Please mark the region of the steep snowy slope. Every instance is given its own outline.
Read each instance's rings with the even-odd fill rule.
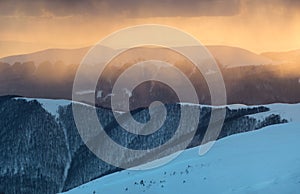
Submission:
[[[48,112],[52,115],[57,117],[58,115],[58,110],[60,106],[65,106],[71,104],[71,102],[70,100],[56,99],[52,99],[34,98],[26,98],[18,97],[14,99],[21,99],[25,100],[29,102],[33,100],[37,100],[47,112]]]
[[[2,135],[0,139],[0,192],[9,193],[28,193],[32,194],[64,192],[103,176],[117,171],[118,169],[100,160],[90,152],[83,142],[79,134],[73,117],[71,101],[63,100],[24,98],[12,96],[4,96],[0,98],[0,127]],[[219,139],[235,134],[259,129],[267,125],[274,125],[290,121],[287,116],[282,118],[279,114],[271,115],[275,112],[269,111],[269,107],[261,106],[254,106],[250,107],[241,105],[231,105],[226,110],[226,118]],[[198,106],[202,112],[196,134],[189,147],[194,147],[200,144],[209,119],[211,108],[206,106],[191,104],[185,104],[185,106]],[[111,130],[116,132],[113,137],[119,138],[121,140],[126,140],[129,136],[120,133],[119,127],[115,122],[112,112],[108,109],[99,108],[97,110],[98,118],[104,126],[109,126]],[[158,137],[163,140],[168,136],[170,131],[176,129],[177,112],[179,107],[177,104],[170,104],[166,107],[170,112],[169,118],[170,122],[164,123]],[[134,117],[139,120],[144,120],[149,117],[147,109],[142,109],[134,113]],[[300,115],[296,112],[298,105],[291,105],[287,108],[283,105],[281,109],[287,111],[291,109],[295,110],[293,115]],[[264,119],[259,121],[253,117],[258,113],[265,112]],[[89,111],[92,107],[80,104],[85,109]],[[136,147],[141,144],[135,142]]]
[[[98,179],[67,192],[64,194],[105,194],[118,193],[118,194],[165,193],[179,194],[186,193],[190,194],[207,193],[216,194],[223,193],[227,194],[232,193],[238,194],[253,193],[258,193],[263,194],[267,193],[278,194],[297,193],[300,188],[300,154],[299,149],[300,143],[299,139],[300,135],[300,123],[295,122],[287,124],[283,124],[267,127],[261,130],[235,135],[218,140],[214,147],[204,156],[198,156],[199,147],[184,151],[179,157],[170,163],[162,167],[153,170],[145,171],[133,171],[127,170]]]
[[[281,116],[281,118],[285,119],[289,122],[300,122],[300,104],[288,104],[277,103],[273,104],[265,105],[264,106],[269,108],[270,110],[264,113],[261,113],[250,115],[251,118],[254,118],[261,121],[265,119],[267,117],[272,114],[277,114]]]
[[[291,104],[277,103],[273,103],[275,104],[264,105],[260,105],[271,109],[268,111],[249,115],[249,117],[262,121],[267,117],[271,115],[271,114],[280,115],[282,119],[286,119],[289,122],[300,122],[300,103],[298,104]],[[58,114],[58,110],[59,106],[64,106],[68,105],[72,103],[73,102],[69,100],[57,99],[53,99],[33,98],[29,98],[17,97],[14,99],[23,99],[29,101],[36,100],[51,114],[55,116],[59,115]],[[226,105],[229,109],[234,110],[245,108],[255,108],[259,105],[249,106],[241,104],[232,104],[230,105]],[[189,106],[198,106],[194,104],[189,103],[181,103],[182,105]],[[198,105],[200,107],[210,107],[212,106],[202,105]]]

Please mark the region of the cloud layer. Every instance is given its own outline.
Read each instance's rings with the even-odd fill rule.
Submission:
[[[87,15],[92,15],[103,16],[108,15],[112,16],[117,15],[125,15],[128,17],[154,17],[199,16],[233,15],[239,12],[240,2],[239,0],[187,0],[184,1],[180,0],[125,0],[87,0],[83,1],[77,0],[54,0],[50,1],[46,0],[36,1],[24,1],[12,0],[10,1],[0,0],[0,14],[2,15],[9,16],[18,14],[28,16],[41,16],[47,13],[53,14],[55,16]]]
[[[0,56],[25,53],[48,48],[74,48],[92,45],[114,31],[131,26],[150,23],[169,25],[183,30],[191,34],[204,44],[212,44],[238,46],[257,52],[300,49],[300,0],[294,0],[84,0],[51,0],[28,1],[14,0],[0,0]]]

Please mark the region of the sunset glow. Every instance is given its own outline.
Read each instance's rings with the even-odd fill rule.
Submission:
[[[122,4],[115,8],[118,3],[106,2],[87,1],[86,6],[77,4],[71,6],[66,3],[61,3],[60,9],[53,9],[54,3],[44,2],[35,5],[35,10],[30,9],[31,3],[19,2],[14,6],[10,1],[4,2],[0,1],[0,24],[5,27],[0,30],[0,56],[5,56],[31,52],[48,48],[75,48],[92,45],[111,33],[121,28],[128,27],[134,25],[151,23],[169,25],[183,30],[193,35],[201,42],[206,45],[224,45],[241,47],[257,53],[269,51],[282,51],[300,48],[300,40],[299,36],[300,32],[300,4],[296,1],[270,0],[262,1],[238,0],[222,1],[217,0],[200,2],[197,8],[165,3],[168,1],[152,1],[145,6],[143,3],[137,3],[134,0],[127,2],[135,5],[133,8],[128,5]],[[207,13],[206,8],[210,8],[210,13]],[[158,10],[152,12],[152,7]],[[90,3],[94,6],[89,7]]]

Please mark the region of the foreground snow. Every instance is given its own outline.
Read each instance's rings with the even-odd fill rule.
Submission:
[[[238,193],[242,194],[249,193],[259,193],[263,194],[268,193],[277,194],[297,193],[300,189],[300,143],[299,139],[300,135],[300,123],[295,122],[284,124],[267,127],[260,130],[235,135],[219,140],[207,154],[203,156],[198,156],[199,147],[184,151],[179,157],[170,163],[162,167],[153,170],[145,171],[131,171],[127,170],[109,175],[90,182],[65,193],[66,194],[97,194],[126,193],[135,194],[148,193],[153,194],[165,193],[180,194],[185,193],[189,194],[208,193],[214,194],[225,193]]]

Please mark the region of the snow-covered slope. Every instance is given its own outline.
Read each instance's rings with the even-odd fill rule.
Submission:
[[[250,179],[257,179],[253,169],[261,167],[258,158],[269,164],[276,161],[275,157],[281,157],[288,161],[291,156],[297,153],[294,149],[298,145],[290,145],[296,142],[289,137],[297,138],[297,133],[288,126],[276,136],[274,128],[268,128],[252,133],[246,133],[239,136],[233,136],[220,140],[210,152],[202,157],[198,156],[198,148],[185,151],[179,158],[167,165],[152,171],[140,172],[125,171],[107,176],[103,175],[114,172],[116,169],[101,161],[88,151],[81,140],[72,117],[71,101],[61,100],[26,98],[4,97],[0,98],[1,109],[0,113],[2,119],[0,124],[3,134],[1,146],[0,192],[11,193],[17,189],[18,193],[25,190],[29,193],[54,193],[67,191],[83,184],[83,186],[69,192],[90,193],[102,191],[106,193],[112,192],[117,193],[140,193],[144,191],[150,193],[173,193],[177,189],[181,194],[183,189],[194,191],[198,191],[200,187],[207,189],[217,181],[226,181],[221,188],[230,188],[231,181],[236,181],[233,176],[242,176],[242,168],[252,168]],[[278,109],[257,108],[257,106],[229,105],[227,111],[227,117],[221,134],[222,138],[234,134],[258,129],[266,125],[278,125],[283,120],[279,117],[268,117],[272,114],[277,112],[289,121],[295,122],[294,129],[300,123],[295,119],[300,110],[298,105],[278,105],[265,105],[269,107],[274,106]],[[99,119],[103,121],[103,125],[107,126],[113,122],[111,112],[106,109],[98,108]],[[268,111],[262,116],[273,119],[261,123],[249,117],[255,117],[256,112]],[[244,181],[231,187],[236,189],[246,185],[251,187],[257,183]],[[275,152],[289,147],[290,156],[283,153],[275,156]],[[145,109],[135,115],[138,119],[145,118]],[[197,146],[202,138],[196,135],[192,145]],[[283,165],[276,162],[276,169],[283,171]],[[208,107],[201,107],[204,115],[209,113]],[[170,112],[175,112],[177,106],[169,105]],[[264,171],[264,178],[269,179],[268,174],[272,172],[270,168],[268,172]],[[165,128],[172,129],[174,123],[170,122]],[[102,176],[104,177],[84,185],[91,180]],[[229,171],[235,172],[231,177],[227,178]],[[270,160],[262,157],[271,153]],[[286,172],[298,172],[288,168]],[[201,131],[203,125],[199,125],[197,130]],[[189,103],[184,106],[197,106]],[[33,150],[31,142],[36,145]],[[122,140],[126,137],[118,135]],[[166,134],[162,133],[161,137],[164,138]],[[40,171],[40,176],[34,173]],[[30,169],[24,168],[30,165]],[[178,118],[173,114],[174,119]],[[8,126],[7,123],[14,123]],[[203,121],[205,126],[205,116]],[[198,187],[196,182],[200,182]],[[61,106],[58,114],[59,105]],[[257,135],[262,133],[264,136]],[[280,144],[279,146],[272,141]],[[49,113],[56,117],[50,116]]]
[[[286,119],[289,122],[300,122],[300,103],[296,104],[295,104],[273,103],[275,104],[264,105],[260,105],[268,108],[271,110],[264,112],[250,115],[248,116],[256,119],[262,121],[266,118],[272,114],[280,115],[282,119]],[[30,98],[16,97],[16,99],[23,99],[29,101],[36,100],[51,114],[57,117],[57,113],[59,106],[64,106],[68,105],[73,101],[61,99],[52,99],[34,98]],[[249,106],[241,104],[232,104],[230,105],[226,105],[229,109],[234,110],[242,108],[245,108],[258,107],[257,105],[251,106]],[[192,106],[196,106],[195,104],[187,103],[180,103],[183,105],[188,106],[188,105]],[[202,105],[198,105],[201,107],[210,107],[212,106]],[[118,112],[121,113],[123,112]]]
[[[52,99],[34,98],[27,98],[17,97],[14,99],[23,99],[27,101],[37,100],[43,107],[45,110],[54,116],[58,117],[58,110],[59,106],[65,106],[71,104],[71,102],[70,100],[56,99]]]
[[[263,194],[267,193],[278,194],[297,193],[300,188],[300,154],[299,149],[300,143],[299,139],[300,135],[300,123],[295,122],[287,124],[283,124],[267,127],[261,130],[234,135],[217,141],[213,148],[205,156],[198,156],[199,147],[184,151],[179,157],[170,163],[162,167],[153,170],[145,171],[131,171],[127,170],[109,175],[93,181],[65,193],[66,194],[95,194],[128,193],[132,194],[151,193],[167,193],[178,194],[186,193],[190,194],[207,193],[215,194],[224,193],[238,193],[242,194],[249,193],[259,193]]]
[[[278,115],[283,119],[285,119],[289,122],[300,122],[300,103],[295,104],[277,103],[272,103],[274,104],[260,105],[269,108],[269,111],[248,115],[250,117],[262,121],[269,116],[273,114]],[[223,107],[227,107],[232,110],[235,110],[245,108],[254,108],[259,106],[257,105],[249,106],[242,104],[229,104],[231,105],[221,106]],[[195,106],[195,104],[187,103],[181,103],[182,105],[186,105]],[[200,105],[198,106],[205,107],[210,107],[212,106],[204,105]]]
[[[63,106],[68,105],[72,102],[69,100],[63,100],[59,99],[55,100],[43,99],[37,99],[38,103],[39,101],[45,109],[46,110],[53,115],[58,116],[58,111],[57,113],[59,106]]]
[[[259,113],[251,115],[249,116],[251,117],[261,121],[265,119],[267,117],[272,114],[276,114],[281,116],[282,119],[286,119],[289,122],[299,122],[300,124],[300,104],[288,104],[276,103],[275,104],[263,105],[271,110],[263,113]]]

